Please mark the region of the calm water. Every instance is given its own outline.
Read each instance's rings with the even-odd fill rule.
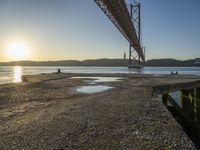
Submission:
[[[178,71],[180,75],[181,74],[191,74],[200,75],[200,66],[199,68],[197,67],[147,67],[140,69],[132,69],[130,70],[126,67],[30,67],[12,66],[2,66],[4,67],[0,67],[0,84],[10,83],[15,82],[21,82],[21,76],[24,75],[32,75],[44,73],[49,73],[56,72],[58,68],[60,68],[62,72],[69,73],[116,73],[131,73],[150,74],[170,74],[171,71]]]

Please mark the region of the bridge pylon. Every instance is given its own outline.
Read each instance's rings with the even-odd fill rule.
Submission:
[[[138,38],[138,42],[140,45],[141,47],[142,43],[141,28],[141,4],[138,2],[134,2],[130,4],[130,9],[129,11],[132,23],[135,31]],[[130,42],[129,47],[129,55],[128,68],[140,68],[144,66],[144,64],[145,60],[142,60],[141,57],[135,49],[133,45],[132,46]],[[143,53],[144,54],[145,52],[144,47],[142,47]]]

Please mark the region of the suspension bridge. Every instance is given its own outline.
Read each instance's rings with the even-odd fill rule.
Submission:
[[[145,61],[145,52],[144,48],[141,43],[141,16],[141,4],[137,2],[133,2],[128,5],[126,4],[125,0],[94,0],[96,3],[107,16],[111,21],[117,28],[119,30],[129,43],[129,56],[128,67],[131,68],[138,68],[143,67],[143,65]]]

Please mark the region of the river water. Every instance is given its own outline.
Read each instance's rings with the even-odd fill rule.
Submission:
[[[34,67],[12,66],[1,66],[0,69],[0,84],[13,83],[21,82],[21,76],[24,75],[34,75],[44,73],[51,73],[56,72],[58,68],[60,68],[62,72],[67,73],[104,73],[108,74],[115,73],[122,73],[145,74],[170,74],[172,70],[173,72],[178,71],[179,74],[187,74],[200,75],[200,67],[145,67],[141,69],[128,69],[127,67],[58,67]]]

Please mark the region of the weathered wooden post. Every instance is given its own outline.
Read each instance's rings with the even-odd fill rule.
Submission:
[[[189,117],[189,119],[194,120],[195,116],[194,111],[194,89],[189,89],[191,90],[184,90],[180,91],[182,92],[181,105],[182,103],[182,111],[186,117]]]

